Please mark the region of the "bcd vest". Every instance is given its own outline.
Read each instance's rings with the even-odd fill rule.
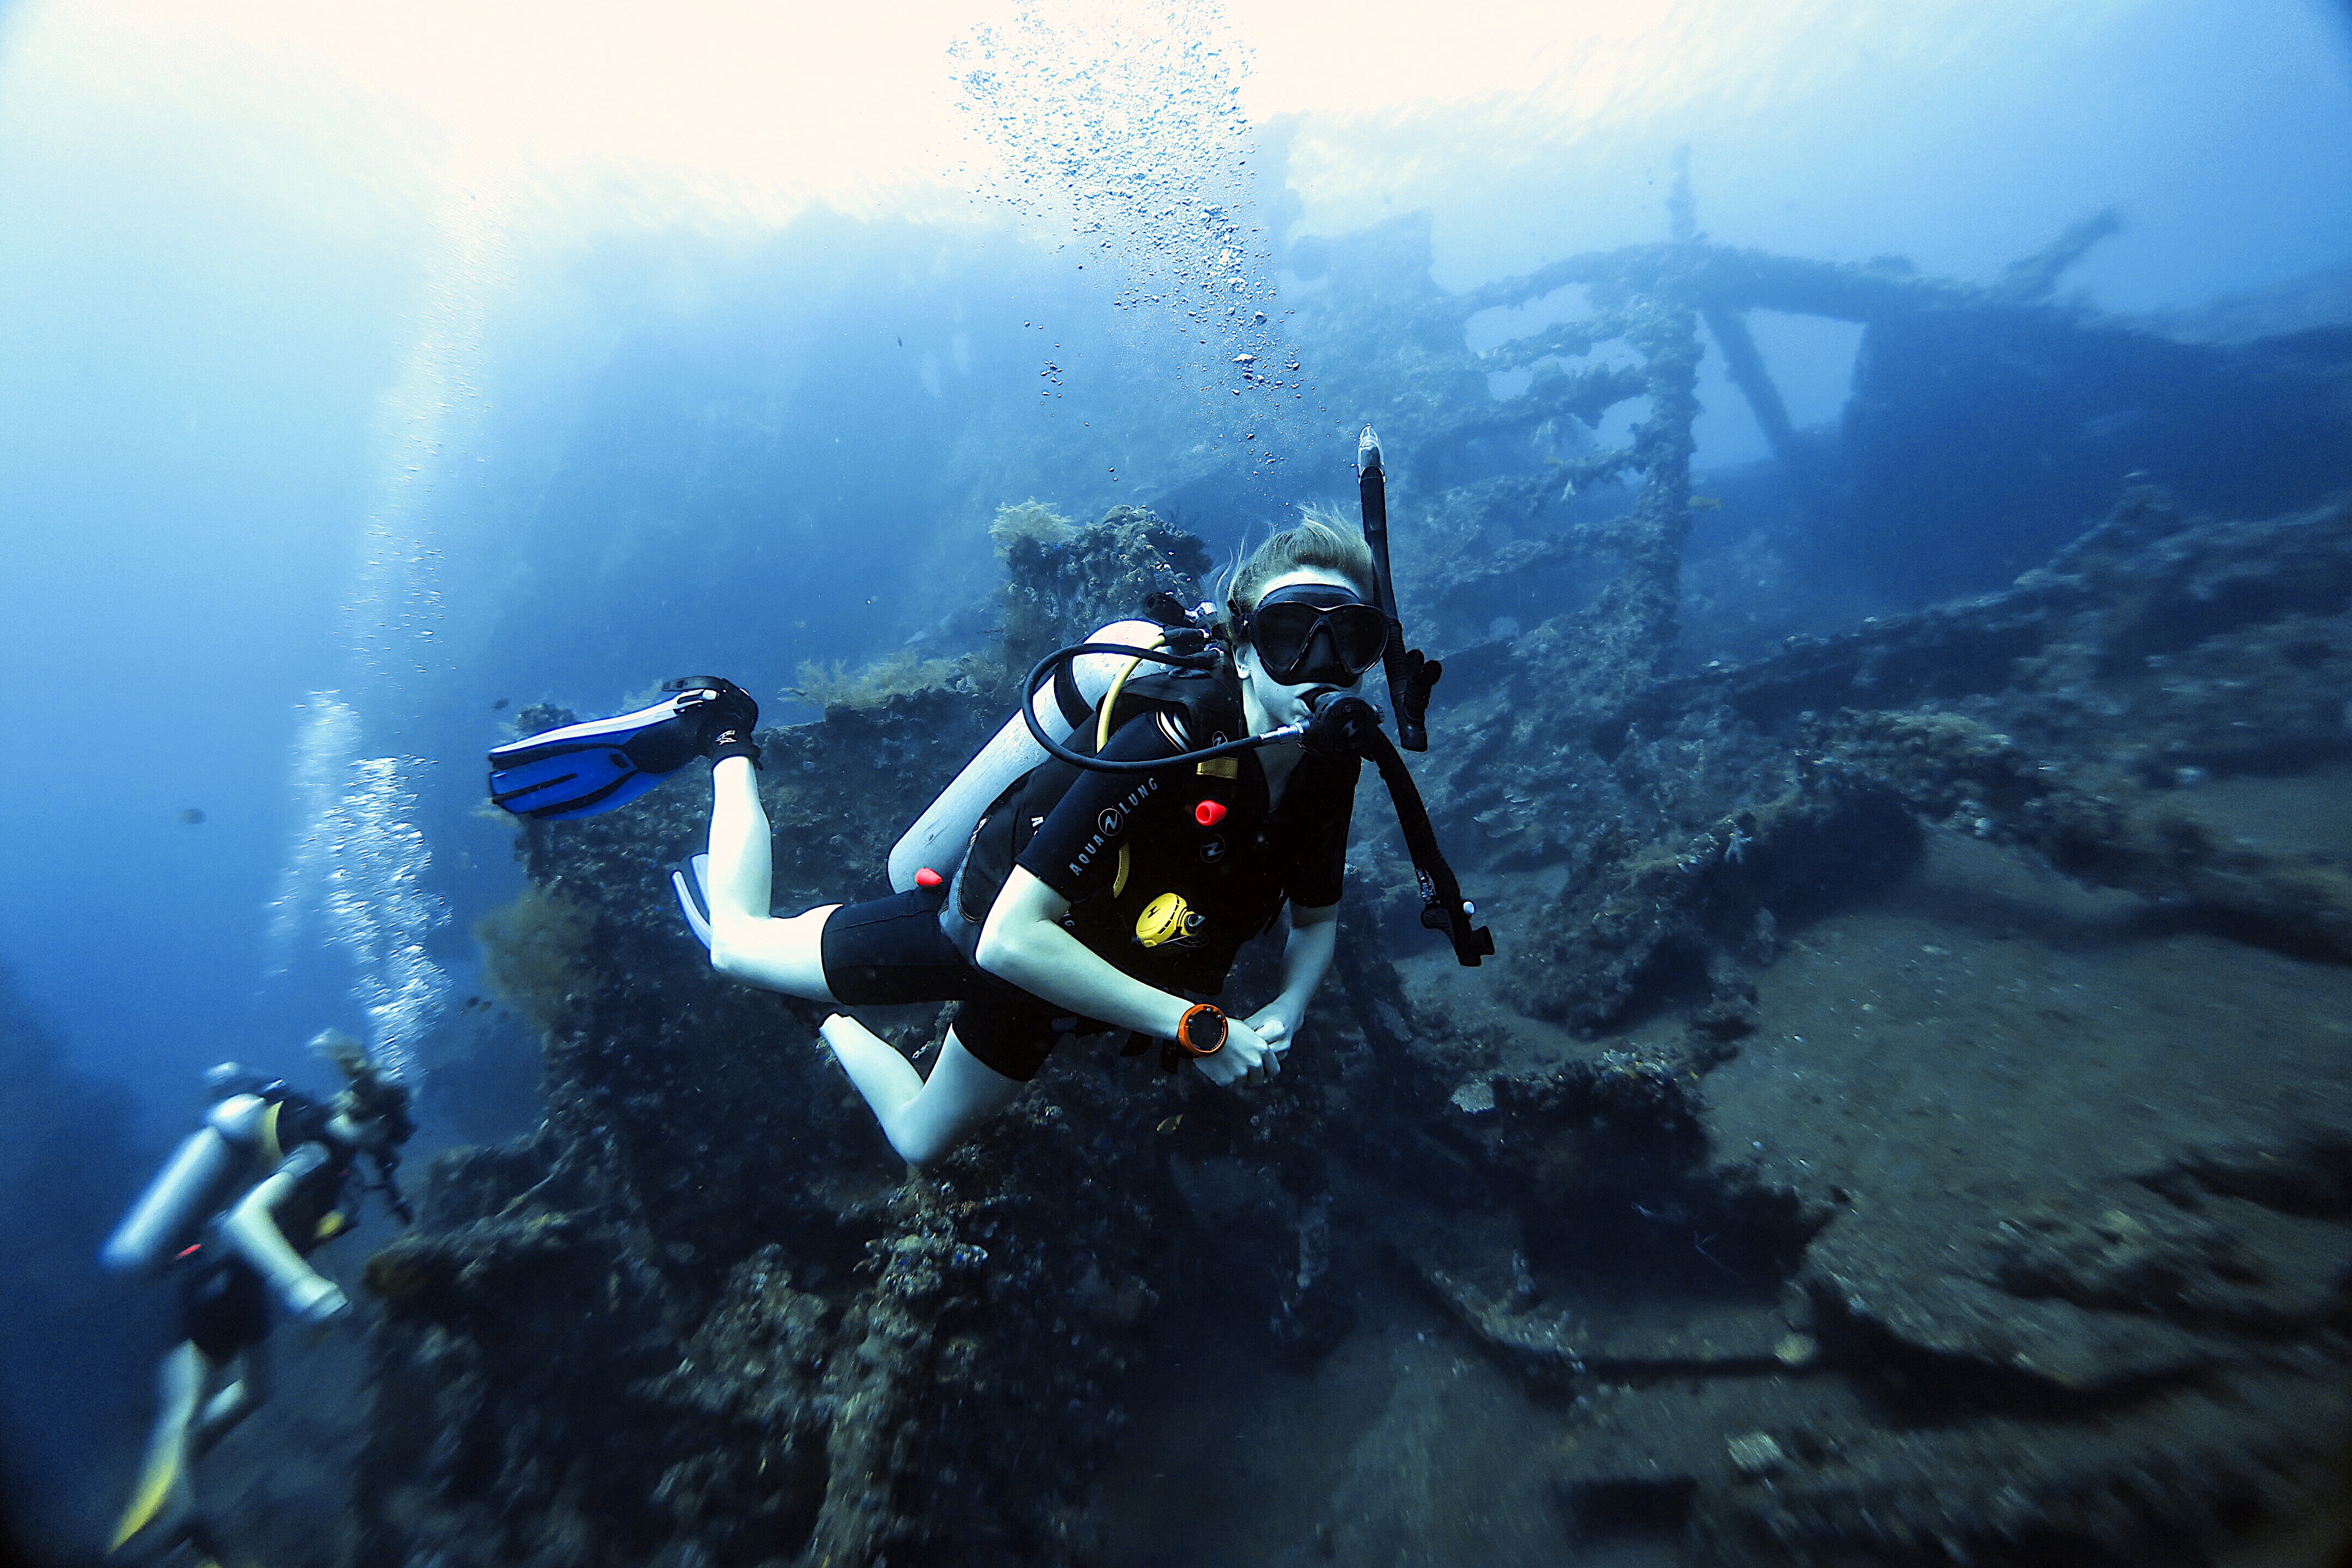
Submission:
[[[1221,989],[1238,946],[1270,925],[1282,909],[1284,868],[1268,841],[1281,827],[1254,754],[1247,753],[1118,776],[1129,785],[1105,812],[1132,815],[1137,827],[1102,847],[1108,871],[1087,855],[1068,869],[1085,875],[1092,890],[1074,903],[1064,923],[1090,949],[1135,979],[1172,989],[1213,993]],[[1045,822],[1083,774],[1081,769],[1055,758],[1015,780],[983,813],[955,879],[942,920],[949,935],[968,956],[1005,880]],[[1239,680],[1227,668],[1213,672],[1173,671],[1131,679],[1116,700],[1109,733],[1142,716],[1158,715],[1170,726],[1171,746],[1193,751],[1246,734]],[[1098,726],[1091,717],[1069,740],[1071,749],[1091,755]],[[1207,800],[1222,808],[1204,823],[1194,813]]]

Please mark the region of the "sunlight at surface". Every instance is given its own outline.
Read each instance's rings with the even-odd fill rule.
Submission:
[[[954,13],[946,5],[886,18],[851,7],[423,5],[394,8],[320,7],[276,0],[233,0],[202,9],[123,0],[114,4],[35,5],[5,37],[0,72],[17,91],[28,79],[57,99],[199,114],[214,132],[268,132],[272,120],[295,119],[279,132],[350,133],[381,121],[401,154],[427,165],[539,184],[541,195],[593,211],[602,225],[687,220],[780,224],[818,199],[864,216],[962,198],[939,186],[940,151],[955,135],[944,55]]]
[[[1930,68],[1999,48],[2022,52],[2089,33],[2140,5],[2143,0],[2104,0],[2062,7],[2023,0],[1560,0],[1555,4],[1435,7],[1393,0],[1323,0],[1244,8],[1243,27],[1257,50],[1261,110],[1372,114],[1445,102],[1516,101],[1528,112],[1527,133],[1550,135],[1666,116],[1697,103],[1743,110],[1802,100],[1871,70]]]
[[[183,112],[217,136],[354,135],[382,121],[389,153],[423,163],[438,181],[467,169],[533,183],[597,226],[663,221],[777,225],[818,200],[852,214],[939,218],[964,209],[990,155],[971,131],[948,51],[961,38],[1045,10],[1034,5],[913,4],[881,7],[461,4],[452,0],[394,8],[323,7],[285,0],[227,0],[198,9],[147,0],[28,5],[0,38],[0,85],[97,116]],[[1239,0],[1223,17],[1248,54],[1242,101],[1254,122],[1294,112],[1311,119],[1295,164],[1311,205],[1342,222],[1389,197],[1426,201],[1455,160],[1520,165],[1592,138],[1664,133],[1887,83],[1925,81],[1965,60],[2006,61],[2109,25],[2144,0],[2101,0],[2062,7],[2029,3],[1675,0],[1433,7],[1391,0]],[[1097,40],[1148,26],[1167,8],[1132,0],[1088,7]]]
[[[1305,125],[1291,149],[1290,174],[1311,232],[1339,233],[1414,208],[1481,213],[1476,250],[1491,261],[1511,228],[1562,229],[1577,247],[1664,237],[1655,216],[1637,233],[1627,224],[1628,184],[1662,174],[1669,145],[1696,143],[1701,189],[1733,182],[1779,188],[1823,184],[1820,142],[1867,167],[1877,142],[1967,142],[1971,120],[2000,111],[2035,66],[2079,49],[2147,6],[2147,0],[2100,0],[2063,7],[2022,0],[1572,0],[1559,5],[1460,10],[1371,0],[1363,5],[1268,6],[1244,26],[1257,51],[1257,79],[1245,100],[1257,118],[1299,110]],[[1653,213],[1663,188],[1641,193]]]

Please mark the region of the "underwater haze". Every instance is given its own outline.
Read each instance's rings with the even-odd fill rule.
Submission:
[[[190,1470],[218,1561],[298,1564],[2328,1563],[2352,1520],[2352,8],[2336,0],[1670,0],[1445,7],[1200,0],[884,7],[428,5],[362,15],[268,1],[20,0],[0,8],[0,650],[19,721],[0,759],[0,1104],[7,1108],[0,1497],[35,1562],[98,1563],[139,1476],[175,1287],[102,1275],[100,1243],[206,1108],[205,1069],[234,1059],[322,1099],[341,1080],[304,1042],[339,1028],[415,1092],[407,1226],[380,1207],[318,1263],[355,1305],[331,1332],[281,1326],[274,1397]],[[781,912],[884,892],[887,847],[1013,708],[1035,657],[1241,553],[1312,505],[1358,512],[1357,433],[1381,432],[1404,631],[1446,667],[1413,775],[1497,953],[1466,968],[1421,925],[1412,858],[1382,790],[1359,796],[1338,963],[1277,1084],[1232,1092],[1100,1046],[1065,1047],[1001,1122],[938,1168],[910,1173],[813,1042],[816,1017],[714,976],[667,881],[708,831],[700,767],[591,822],[527,824],[488,804],[484,753],[531,729],[645,706],[670,677],[723,675],[759,701]],[[868,1020],[909,1054],[938,1036],[932,1009]],[[1240,1006],[1276,988],[1265,942],[1234,976]]]

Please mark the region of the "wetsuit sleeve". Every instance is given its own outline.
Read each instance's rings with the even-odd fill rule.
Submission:
[[[1337,903],[1342,895],[1349,838],[1360,759],[1352,756],[1330,757],[1310,752],[1302,756],[1286,787],[1281,813],[1286,823],[1284,890],[1293,904],[1320,909]]]
[[[1112,885],[1118,849],[1133,829],[1139,809],[1169,785],[1163,773],[1107,773],[1085,770],[1052,809],[1015,862],[1073,904]],[[1108,760],[1141,761],[1171,756],[1185,749],[1186,740],[1174,718],[1155,710],[1137,716],[1115,732],[1099,754]]]

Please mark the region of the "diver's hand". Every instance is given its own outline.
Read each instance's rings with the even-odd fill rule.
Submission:
[[[1278,1047],[1265,1040],[1250,1023],[1229,1017],[1224,1046],[1210,1056],[1192,1058],[1193,1065],[1213,1082],[1223,1087],[1259,1087],[1267,1083],[1281,1071],[1281,1053],[1287,1046]]]
[[[298,1282],[286,1292],[287,1305],[297,1317],[309,1323],[323,1326],[337,1322],[350,1312],[350,1304],[344,1293],[332,1281],[314,1274],[310,1279]]]
[[[1303,1018],[1304,1004],[1293,1005],[1278,999],[1259,1010],[1246,1020],[1247,1026],[1277,1053],[1287,1053]]]

